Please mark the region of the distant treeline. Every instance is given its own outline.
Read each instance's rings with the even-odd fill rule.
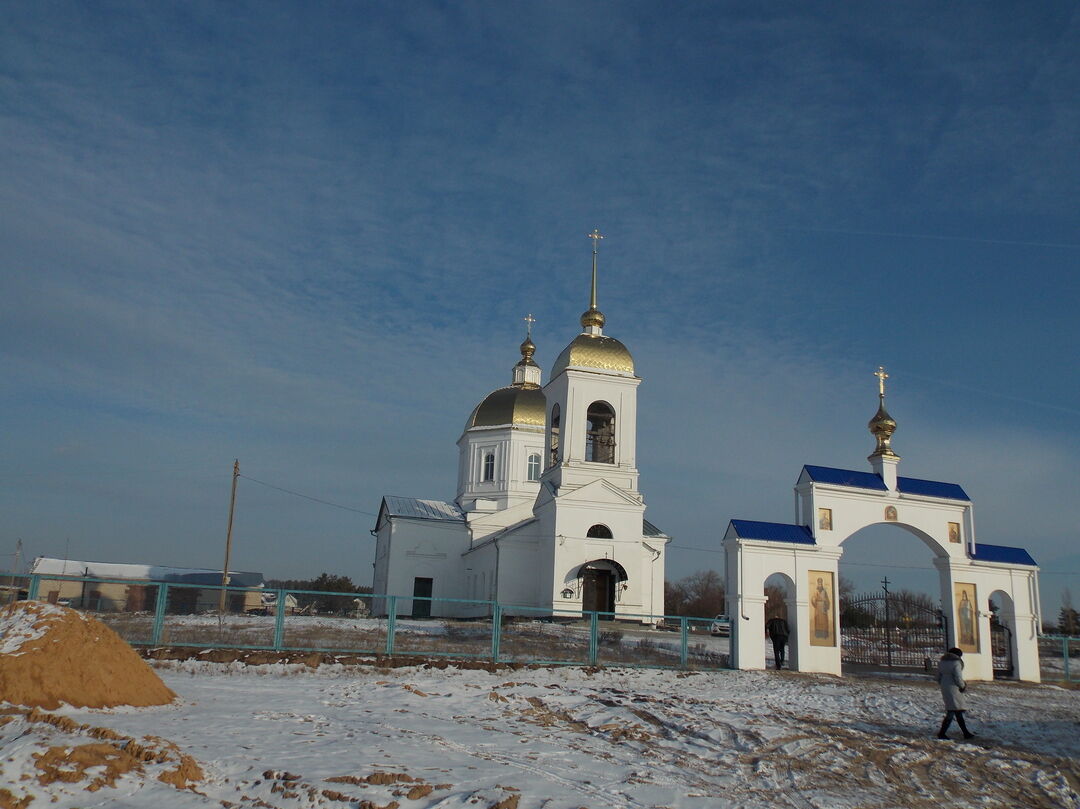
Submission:
[[[266,587],[270,589],[307,590],[327,592],[356,593],[371,593],[373,589],[369,586],[355,584],[350,577],[323,573],[313,579],[266,579]]]

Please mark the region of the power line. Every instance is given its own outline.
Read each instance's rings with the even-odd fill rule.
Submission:
[[[368,516],[378,518],[377,514],[302,493],[262,481],[243,474],[238,474],[238,476],[263,486],[317,503]],[[859,566],[863,567],[925,570],[930,568],[923,566],[844,562],[840,562],[847,566]],[[669,547],[686,550],[709,553],[724,553],[723,549],[709,548],[673,544]],[[1073,576],[1080,575],[1080,572],[1040,570],[1040,575],[1060,575]]]
[[[259,480],[243,474],[239,474],[240,477],[266,487],[272,489],[308,500],[313,502],[372,517],[379,517],[374,513],[365,511],[295,491]]]

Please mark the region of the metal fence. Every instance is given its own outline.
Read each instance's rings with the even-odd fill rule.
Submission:
[[[1043,681],[1055,681],[1080,682],[1080,638],[1058,635],[1042,635],[1039,639],[1039,649],[1041,674]]]
[[[712,670],[730,667],[729,639],[711,618],[618,614],[538,608],[488,601],[374,594],[225,587],[225,610],[220,613],[221,586],[50,575],[34,576],[0,575],[0,605],[19,599],[47,601],[92,614],[134,646],[164,646],[410,657],[436,657],[504,663],[595,665]]]
[[[0,605],[26,599],[57,603],[91,614],[134,646],[181,646],[205,649],[231,649],[467,659],[505,663],[596,665],[714,670],[731,667],[727,626],[717,626],[712,618],[618,614],[535,608],[489,601],[411,597],[375,594],[226,587],[225,612],[219,612],[221,586],[50,575],[32,576],[0,573]],[[1080,638],[1044,634],[1039,641],[1041,672],[1044,681],[1080,682]]]

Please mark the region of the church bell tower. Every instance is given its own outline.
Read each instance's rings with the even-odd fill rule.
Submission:
[[[589,308],[580,317],[582,332],[561,352],[552,369],[550,380],[543,389],[548,409],[544,479],[557,488],[576,488],[600,477],[629,492],[637,493],[638,473],[636,462],[636,393],[641,380],[634,373],[634,361],[629,351],[618,339],[602,334],[606,319],[597,306],[597,269],[598,241],[604,237],[595,229],[589,236],[593,240],[592,273]]]
[[[597,269],[599,233],[596,229],[588,236],[593,240],[590,303],[580,320],[582,330],[563,350],[552,367],[550,379],[543,389],[547,411],[544,453],[545,466],[534,512],[550,551],[541,555],[551,560],[550,579],[541,585],[542,592],[550,588],[552,606],[562,613],[576,610],[634,616],[663,613],[663,552],[668,538],[659,534],[644,536],[644,500],[638,489],[636,442],[638,378],[630,352],[620,341],[602,333],[607,319],[597,306]]]

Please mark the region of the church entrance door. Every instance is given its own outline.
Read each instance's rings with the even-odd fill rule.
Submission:
[[[421,599],[430,599],[433,589],[433,578],[426,578],[416,577],[414,580],[414,587],[412,607],[412,618],[431,618],[431,600],[418,600]]]
[[[615,576],[611,570],[588,569],[583,572],[583,612],[590,612],[613,613],[615,604]]]

